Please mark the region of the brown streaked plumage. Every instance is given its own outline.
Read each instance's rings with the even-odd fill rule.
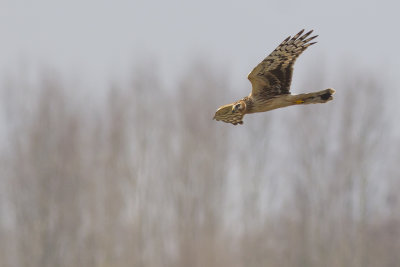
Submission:
[[[243,124],[243,118],[245,114],[260,112],[264,112],[283,107],[300,104],[305,104],[324,103],[333,99],[332,95],[336,92],[331,88],[316,92],[297,95],[290,94],[290,88],[294,64],[299,55],[308,47],[317,42],[309,42],[318,36],[317,35],[307,38],[313,31],[303,34],[304,30],[302,30],[293,37],[288,37],[268,56],[249,73],[248,78],[252,85],[252,90],[249,95],[233,103],[222,106],[215,113],[214,119],[235,125],[239,124]]]

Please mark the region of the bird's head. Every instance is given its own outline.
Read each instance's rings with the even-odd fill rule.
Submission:
[[[231,123],[235,125],[239,124],[243,124],[242,120],[244,115],[245,115],[246,105],[245,101],[241,100],[238,101],[234,103],[222,106],[217,110],[213,119],[217,120],[218,121],[222,121],[227,123]]]

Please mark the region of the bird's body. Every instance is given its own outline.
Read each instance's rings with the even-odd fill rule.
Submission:
[[[252,84],[252,92],[247,96],[233,103],[222,106],[215,113],[214,119],[234,124],[242,124],[244,115],[259,112],[264,112],[279,108],[301,104],[324,103],[333,99],[332,96],[336,91],[330,88],[317,92],[295,95],[290,94],[290,87],[293,70],[293,66],[298,56],[309,46],[316,42],[308,43],[318,36],[315,36],[305,39],[313,32],[311,31],[303,35],[304,29],[292,38],[288,37],[267,57],[250,72],[248,78]]]

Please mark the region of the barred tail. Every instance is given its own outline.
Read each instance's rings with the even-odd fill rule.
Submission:
[[[316,92],[303,94],[296,95],[296,101],[295,99],[296,104],[308,104],[325,103],[332,100],[333,98],[333,94],[335,93],[335,89],[329,88],[324,90]]]

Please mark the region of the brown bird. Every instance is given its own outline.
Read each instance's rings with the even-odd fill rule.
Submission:
[[[279,108],[295,105],[299,105],[320,103],[324,103],[333,99],[332,95],[335,93],[335,89],[329,88],[321,91],[296,95],[290,94],[290,88],[294,64],[299,55],[308,47],[317,42],[309,42],[318,36],[318,35],[305,39],[314,31],[312,30],[304,34],[304,29],[292,37],[288,37],[268,56],[249,73],[248,78],[252,85],[252,90],[249,95],[233,103],[222,106],[215,113],[214,119],[235,125],[242,124],[244,115],[259,112],[264,112]]]

